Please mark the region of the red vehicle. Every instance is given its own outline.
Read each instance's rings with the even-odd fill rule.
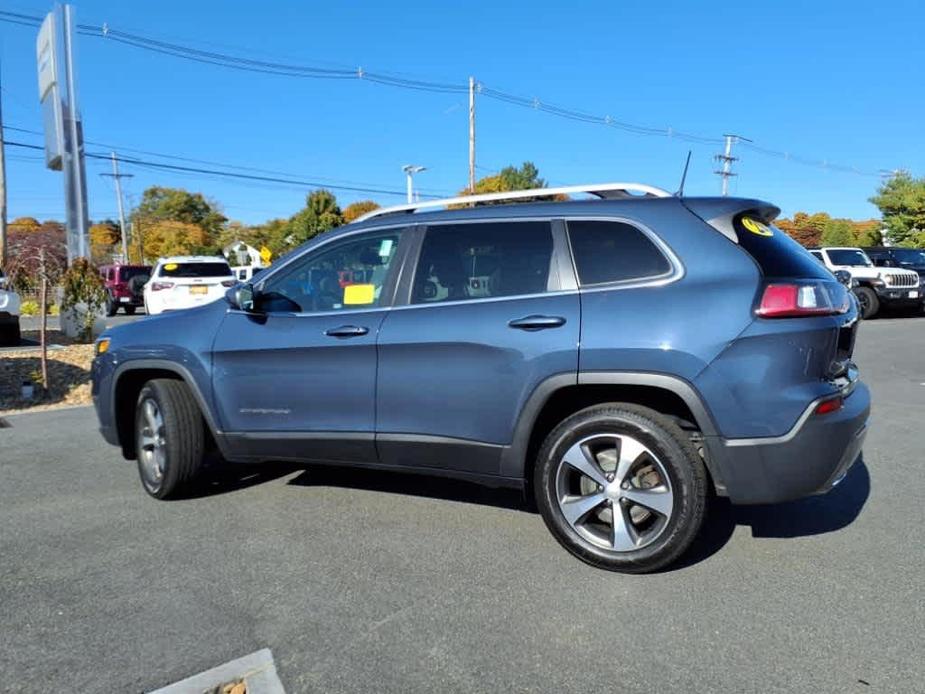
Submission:
[[[127,315],[133,315],[137,307],[144,305],[143,288],[150,277],[152,270],[151,266],[135,265],[105,265],[98,268],[102,277],[107,291],[106,310],[107,315],[112,316],[116,314],[121,306]]]

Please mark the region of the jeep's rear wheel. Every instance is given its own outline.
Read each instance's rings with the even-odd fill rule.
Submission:
[[[705,513],[708,486],[704,465],[682,430],[670,419],[648,408],[630,404],[615,403],[589,407],[564,420],[546,439],[539,454],[534,486],[537,504],[550,531],[567,550],[589,564],[614,571],[637,573],[653,571],[672,563],[690,546],[700,529]]]
[[[148,382],[142,389],[137,402],[135,421],[136,449],[139,472],[144,489],[154,498],[165,499],[179,495],[188,487],[202,467],[205,450],[205,435],[203,418],[189,387],[181,381],[166,379],[156,379]]]
[[[117,313],[118,309],[118,305],[111,294],[107,294],[105,305],[104,309],[107,316],[112,317]]]
[[[869,319],[875,316],[879,312],[880,303],[876,294],[870,287],[861,286],[854,289],[861,311],[861,317],[864,319]]]

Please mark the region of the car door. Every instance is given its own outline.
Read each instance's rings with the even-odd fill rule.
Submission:
[[[400,227],[338,237],[291,261],[256,286],[254,312],[230,309],[218,332],[213,347],[213,387],[221,421],[235,453],[245,457],[299,460],[344,460],[370,463],[376,460],[374,441],[376,370],[376,338],[384,316],[394,296],[394,278],[402,235]]]
[[[570,262],[566,263],[564,232],[548,221],[504,221],[434,224],[416,231],[416,248],[409,253],[415,261],[414,272],[404,274],[395,307],[384,320],[379,337],[379,370],[377,380],[377,448],[383,464],[450,469],[482,474],[499,474],[501,457],[511,442],[519,413],[537,384],[553,375],[577,376],[579,321],[579,301]]]

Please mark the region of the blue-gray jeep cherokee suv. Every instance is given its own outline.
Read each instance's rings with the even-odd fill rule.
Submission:
[[[851,360],[859,316],[845,289],[803,249],[770,223],[779,210],[762,201],[725,198],[683,198],[612,191],[609,199],[482,206],[414,213],[402,208],[321,235],[277,263],[252,284],[238,284],[224,301],[114,328],[99,340],[93,368],[93,395],[104,438],[137,462],[144,489],[158,499],[178,494],[196,477],[206,453],[213,448],[228,462],[293,461],[420,471],[530,490],[551,532],[568,551],[596,566],[624,572],[648,572],[672,562],[688,547],[701,525],[711,491],[742,504],[777,502],[827,491],[843,477],[860,452],[868,421],[870,396]]]

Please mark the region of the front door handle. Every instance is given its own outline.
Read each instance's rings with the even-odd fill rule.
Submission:
[[[521,318],[512,320],[508,322],[509,327],[529,331],[535,331],[553,328],[560,327],[566,323],[566,318],[559,316],[531,315]]]
[[[345,325],[329,329],[325,331],[325,335],[333,337],[354,337],[366,335],[369,331],[367,327],[348,325]]]

